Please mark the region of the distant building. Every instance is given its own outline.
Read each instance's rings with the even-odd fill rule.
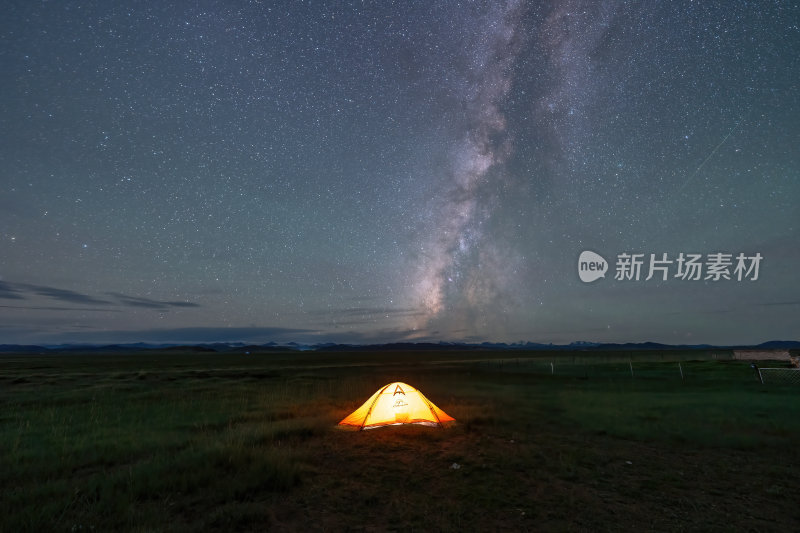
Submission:
[[[774,360],[791,361],[789,350],[734,350],[734,359],[739,360]]]

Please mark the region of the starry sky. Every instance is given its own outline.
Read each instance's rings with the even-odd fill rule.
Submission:
[[[0,33],[0,343],[214,342],[378,342],[411,341],[757,343],[772,339],[800,339],[800,6],[794,1],[517,1],[433,2],[209,1],[173,2],[5,1]],[[608,261],[606,276],[586,284],[579,278],[579,255],[590,250]],[[643,254],[641,278],[614,275],[623,254]],[[680,254],[697,254],[704,268],[699,280],[680,277]],[[731,254],[726,278],[706,279],[714,254]],[[747,260],[761,254],[758,275],[735,270],[740,253]],[[651,256],[668,266],[647,280]]]

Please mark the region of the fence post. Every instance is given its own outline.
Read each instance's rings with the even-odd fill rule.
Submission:
[[[755,362],[750,363],[751,368],[755,370],[758,376],[760,382],[763,386],[764,380],[763,382],[763,377],[761,373],[761,369],[759,368]]]
[[[634,371],[632,366],[632,362],[633,361],[629,360],[630,371],[631,373],[631,377],[634,378]]]
[[[551,375],[554,375],[554,366],[552,360],[550,364],[551,368]]]
[[[684,375],[682,369],[681,363],[679,361],[679,367],[680,375],[683,382],[684,379]]]

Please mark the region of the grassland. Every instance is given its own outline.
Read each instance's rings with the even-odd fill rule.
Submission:
[[[796,466],[800,431],[800,388],[760,385],[748,363],[731,361],[719,353],[491,353],[481,352],[204,354],[174,353],[0,356],[0,531],[145,531],[250,530],[327,531],[438,530],[482,531],[515,530],[800,531],[800,467]],[[381,386],[392,381],[407,381],[458,421],[444,430],[411,425],[356,432],[336,430],[335,425]]]

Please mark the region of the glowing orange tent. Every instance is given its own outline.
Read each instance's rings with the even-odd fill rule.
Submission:
[[[338,425],[356,427],[360,430],[389,425],[408,424],[417,424],[442,427],[444,423],[455,420],[431,402],[418,390],[411,386],[401,382],[394,382],[383,387],[375,393],[359,408],[339,423]]]

